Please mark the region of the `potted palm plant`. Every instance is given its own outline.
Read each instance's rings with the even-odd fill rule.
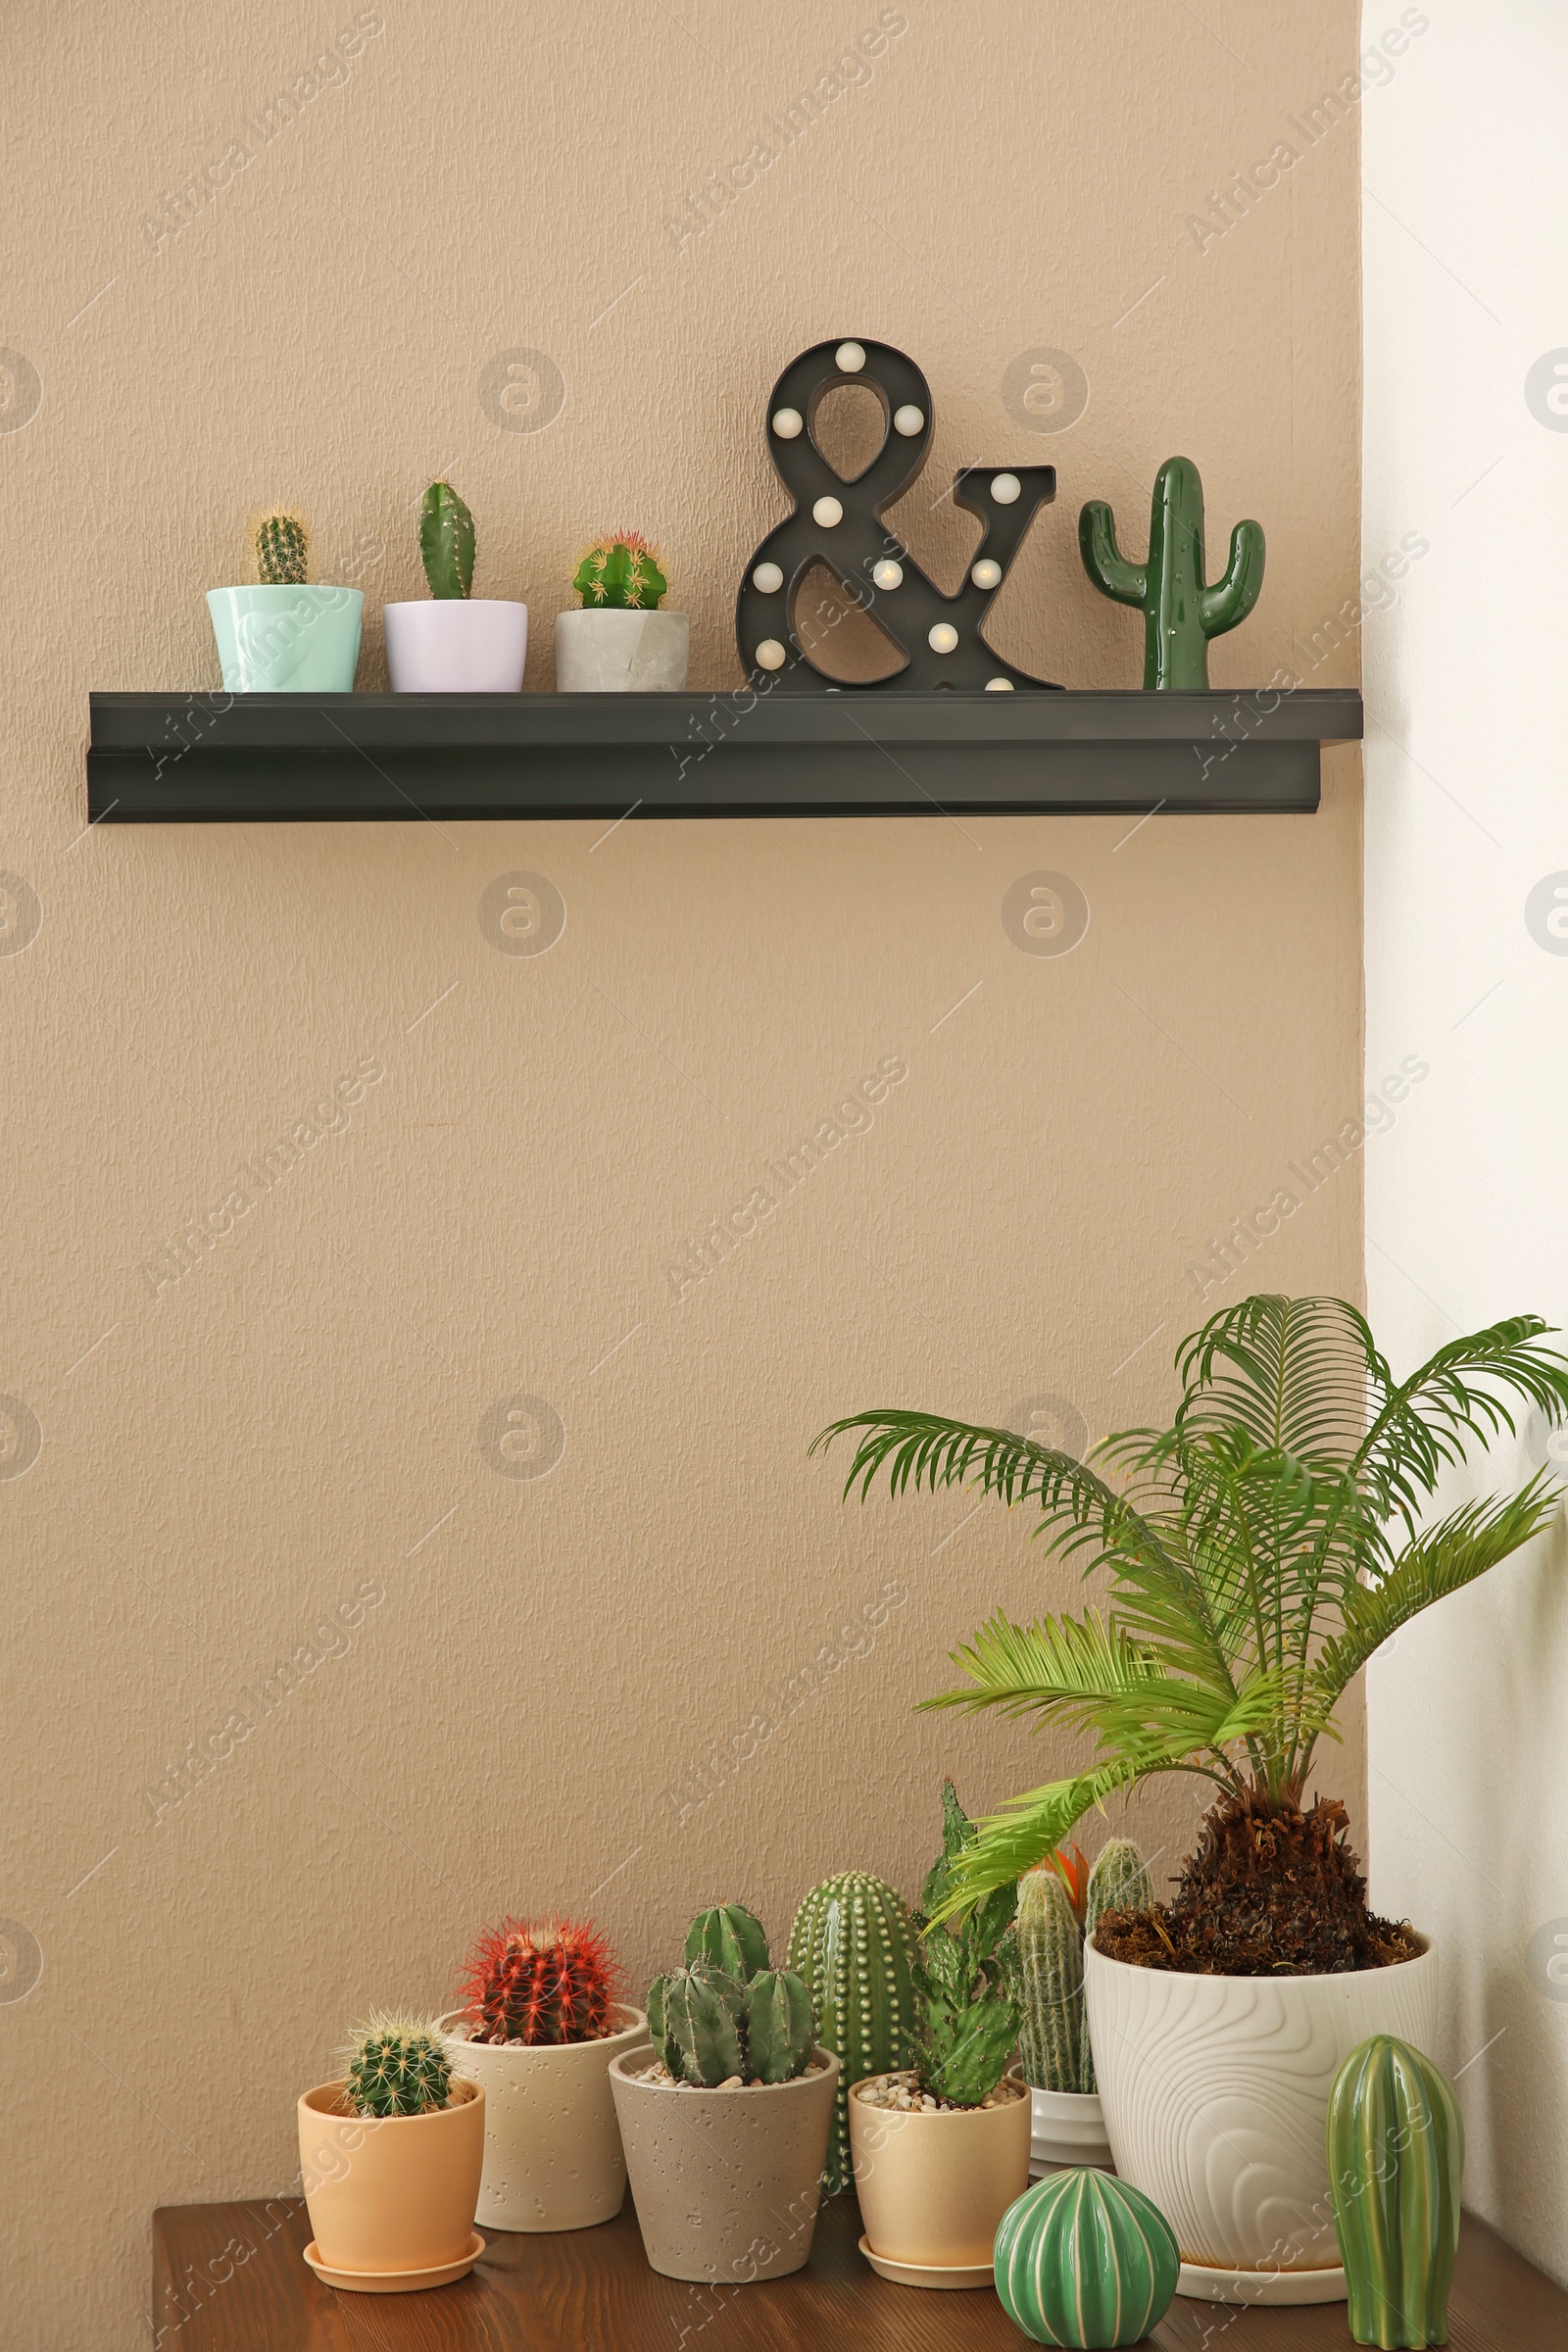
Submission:
[[[934,1915],[948,1908],[956,1863],[973,1835],[950,1778],[943,1787],[944,1839],[913,1923],[922,1939],[911,1971],[914,1994],[913,2067],[877,2074],[852,2086],[848,2105],[855,2179],[864,2230],[860,2248],[879,2273],[903,2284],[943,2288],[986,2285],[992,2278],[994,2238],[1004,2215],[1028,2184],[1032,2108],[1027,2087],[1005,2071],[1023,2021],[1023,1969],[1015,1924],[1016,1890],[1009,1883],[993,1888],[956,1925],[938,1924]]]
[[[850,1487],[888,1469],[895,1489],[971,1481],[1010,1506],[1032,1501],[1050,1547],[1108,1578],[1108,1607],[1018,1625],[999,1612],[954,1654],[968,1683],[925,1703],[1067,1724],[1098,1743],[1087,1769],[1013,1798],[956,1858],[942,1916],[959,1916],[1052,1853],[1088,1808],[1156,1773],[1196,1774],[1218,1791],[1170,1905],[1106,1913],[1086,1947],[1086,1995],[1096,2076],[1116,2169],[1168,2216],[1183,2250],[1185,2289],[1221,2299],[1320,2300],[1344,2293],[1329,2202],[1324,2128],[1334,2071],[1354,2044],[1383,2032],[1430,2050],[1437,2024],[1437,1953],[1409,1927],[1373,1918],[1338,1799],[1307,1796],[1314,1751],[1354,1674],[1411,1617],[1520,1550],[1551,1518],[1558,1492],[1543,1472],[1518,1491],[1425,1517],[1441,1477],[1535,1406],[1551,1426],[1568,1419],[1568,1359],[1541,1344],[1548,1326],[1523,1315],[1451,1342],[1397,1381],[1363,1318],[1343,1300],[1257,1296],[1216,1315],[1177,1352],[1183,1394],[1170,1428],[1108,1437],[1086,1463],[1018,1436],[918,1411],[870,1410],[821,1433],[858,1437]]]
[[[611,2060],[647,2036],[643,2013],[616,2000],[621,1973],[604,1938],[591,1925],[554,1919],[534,1925],[509,1917],[476,1937],[463,1981],[463,2008],[442,2021],[447,2049],[458,2077],[480,2082],[486,2093],[484,2165],[476,2217],[483,2226],[518,2231],[551,2231],[593,2226],[618,2213],[625,2193],[626,2168],[610,2086]]]
[[[527,608],[524,603],[471,596],[477,538],[471,512],[451,485],[437,481],[427,488],[420,509],[418,543],[430,598],[389,603],[382,611],[392,691],[400,693],[516,693],[522,689],[527,641]]]

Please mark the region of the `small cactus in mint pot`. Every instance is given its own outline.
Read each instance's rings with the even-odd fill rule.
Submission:
[[[467,599],[471,592],[475,556],[475,532],[472,514],[460,495],[447,483],[439,481],[429,485],[421,505],[418,535],[421,560],[432,597],[438,600]]]
[[[917,1947],[914,1928],[904,1898],[884,1879],[851,1871],[826,1880],[804,1896],[795,1916],[789,1942],[789,1963],[812,1990],[818,2007],[820,2042],[842,2060],[823,2191],[836,2195],[854,2181],[847,2103],[850,2086],[868,2076],[901,2070],[909,2064],[915,2000],[911,1973]]]
[[[583,609],[632,609],[650,611],[658,609],[669,585],[660,564],[658,549],[635,532],[627,532],[596,541],[582,556],[571,583]]]
[[[452,2079],[452,2063],[439,2024],[393,2013],[374,2012],[353,2033],[346,2052],[345,2097],[353,2114],[372,2118],[418,2116],[447,2107]]]
[[[1262,584],[1265,556],[1264,532],[1255,520],[1241,520],[1232,531],[1227,568],[1213,584],[1205,584],[1203,492],[1198,467],[1187,458],[1172,457],[1159,467],[1152,493],[1148,557],[1142,564],[1126,560],[1117,547],[1113,513],[1107,502],[1091,500],[1080,512],[1079,534],[1082,559],[1090,579],[1106,597],[1141,610],[1145,619],[1145,690],[1207,688],[1208,639],[1236,628],[1254,608]]]
[[[1448,2342],[1447,2301],[1459,2232],[1465,2132],[1452,2087],[1439,2068],[1410,2044],[1387,2034],[1375,2034],[1354,2047],[1341,2064],[1329,2093],[1327,2132],[1330,2190],[1347,2282],[1349,2331],[1355,2342],[1389,2352],[1418,2352]]]
[[[265,586],[298,586],[307,584],[309,571],[309,534],[305,523],[292,514],[273,510],[261,517],[255,525],[254,540],[258,581]]]

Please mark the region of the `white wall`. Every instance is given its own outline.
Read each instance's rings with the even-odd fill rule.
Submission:
[[[1400,1370],[1454,1333],[1523,1308],[1568,1324],[1568,19],[1559,0],[1433,0],[1429,24],[1363,102],[1365,385],[1363,572],[1418,538],[1430,543],[1362,627],[1368,720],[1365,909],[1369,1085],[1415,1052],[1432,1071],[1365,1154],[1368,1298],[1373,1325]],[[1559,1526],[1547,1542],[1402,1635],[1369,1678],[1372,1881],[1375,1904],[1437,1933],[1445,1955],[1443,2060],[1457,2079],[1469,2135],[1466,2200],[1560,2279],[1568,2280],[1568,1548]],[[1562,412],[1555,415],[1530,370],[1562,346]],[[1561,873],[1564,937],[1555,940],[1531,894]],[[1399,20],[1389,0],[1368,0],[1363,47]],[[1528,1445],[1494,1457],[1501,1474],[1541,1449]]]

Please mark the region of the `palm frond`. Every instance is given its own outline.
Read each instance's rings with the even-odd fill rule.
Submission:
[[[1473,1442],[1485,1448],[1504,1428],[1511,1434],[1517,1428],[1508,1400],[1525,1401],[1543,1411],[1549,1427],[1568,1419],[1568,1357],[1538,1344],[1552,1328],[1534,1315],[1519,1315],[1446,1344],[1403,1382],[1396,1384],[1386,1368],[1368,1431],[1350,1466],[1352,1476],[1366,1489],[1381,1518],[1398,1517],[1413,1536],[1421,1510],[1446,1466],[1464,1460]]]
[[[1307,1678],[1325,1710],[1332,1707],[1353,1677],[1395,1632],[1435,1602],[1462,1589],[1521,1548],[1546,1526],[1557,1509],[1558,1489],[1544,1471],[1516,1494],[1462,1505],[1413,1540],[1377,1584],[1348,1583],[1340,1599],[1341,1631],[1323,1645]]]
[[[1175,1429],[1190,1438],[1202,1430],[1245,1431],[1258,1451],[1322,1464],[1348,1462],[1364,1431],[1368,1383],[1381,1363],[1370,1329],[1354,1308],[1337,1298],[1256,1295],[1221,1311],[1183,1345],[1176,1361],[1186,1392],[1175,1418]]]

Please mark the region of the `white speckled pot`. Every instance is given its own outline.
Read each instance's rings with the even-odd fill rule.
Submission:
[[[592,2042],[525,2047],[472,2043],[459,2014],[441,2021],[456,2074],[481,2083],[485,2094],[484,2171],[474,2219],[481,2228],[539,2232],[587,2228],[614,2217],[624,2198],[626,2168],[610,2083],[611,2060],[648,2038],[644,2013],[624,2005],[613,2012],[617,2031]]]
[[[1375,2033],[1394,2034],[1430,2055],[1438,2027],[1438,1953],[1427,1945],[1413,1961],[1342,1975],[1261,1978],[1184,1975],[1132,1966],[1102,1955],[1091,1940],[1086,1946],[1085,1987],[1097,2083],[1117,2174],[1156,2203],[1176,2233],[1184,2264],[1213,2272],[1301,2274],[1299,2297],[1281,2291],[1269,2300],[1312,2299],[1310,2273],[1338,2272],[1340,2257],[1331,2208],[1325,2141],[1328,2095],[1337,2068],[1352,2047]],[[1202,2286],[1215,2299],[1252,2300],[1244,2287],[1228,2297]]]
[[[816,2047],[807,2074],[787,2082],[753,2088],[688,2088],[642,2081],[641,2070],[653,2063],[652,2045],[615,2058],[609,2073],[649,2266],[663,2276],[711,2283],[739,2284],[778,2278],[801,2269],[809,2257],[832,2119],[839,2059]]]
[[[679,691],[686,686],[689,652],[689,616],[664,610],[595,609],[567,611],[557,615],[555,650],[557,691],[574,693]]]

